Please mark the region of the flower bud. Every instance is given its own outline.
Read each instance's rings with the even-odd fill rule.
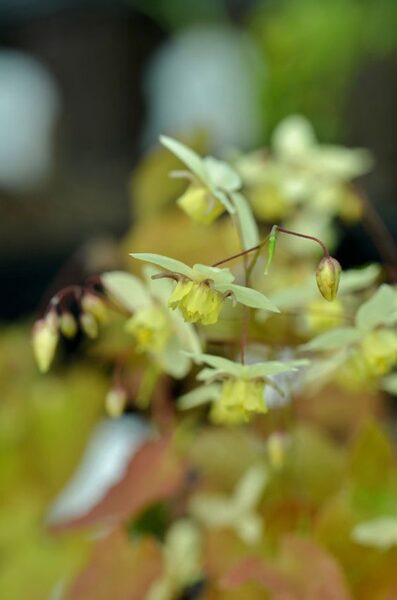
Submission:
[[[317,284],[320,292],[325,299],[329,301],[333,301],[337,294],[339,284],[341,269],[339,262],[334,258],[326,255],[319,263],[316,273]]]
[[[95,294],[89,292],[84,295],[81,304],[83,311],[92,315],[98,322],[103,323],[108,323],[108,310],[106,304]]]
[[[267,451],[268,457],[270,464],[275,470],[279,470],[284,466],[286,457],[286,453],[289,441],[288,437],[285,433],[275,432],[269,436],[267,443]]]
[[[120,417],[123,413],[127,402],[127,394],[124,388],[119,385],[119,386],[111,388],[108,392],[106,396],[105,402],[105,406],[107,414],[112,418],[116,418]]]
[[[83,331],[89,338],[94,339],[98,336],[98,323],[94,317],[91,313],[85,312],[80,317],[80,324]]]
[[[74,338],[77,332],[78,327],[75,319],[73,315],[69,312],[65,312],[60,316],[59,323],[61,333],[67,338],[70,339]]]
[[[54,312],[50,312],[46,317],[36,322],[33,329],[33,336],[32,338],[33,350],[38,367],[42,373],[46,373],[49,369],[54,357],[59,337],[58,326],[58,318]]]

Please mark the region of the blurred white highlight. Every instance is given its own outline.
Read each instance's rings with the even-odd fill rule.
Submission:
[[[0,50],[0,188],[14,192],[23,192],[42,184],[50,174],[53,160],[53,140],[55,123],[60,111],[60,94],[53,78],[46,68],[34,58],[21,52],[6,50]]]

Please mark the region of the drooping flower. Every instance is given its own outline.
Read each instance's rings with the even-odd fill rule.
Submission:
[[[112,272],[102,275],[102,282],[107,292],[132,315],[126,322],[126,329],[134,338],[137,351],[147,353],[163,371],[177,378],[184,377],[190,369],[191,359],[182,351],[199,352],[201,347],[198,337],[191,325],[185,322],[179,311],[170,311],[168,307],[168,299],[172,291],[172,283],[168,280],[153,281],[151,277],[159,272],[148,265],[145,269],[146,284],[138,278],[125,272]]]
[[[189,171],[175,172],[171,175],[189,179],[191,183],[183,195],[177,200],[177,204],[194,220],[205,225],[209,225],[226,210],[231,214],[235,213],[235,208],[228,198],[228,194],[238,191],[242,185],[240,177],[226,162],[210,157],[202,158],[192,150],[176,140],[162,135],[159,141],[185,164]]]
[[[318,374],[321,370],[325,373],[324,382],[333,377],[338,370],[338,381],[345,381],[348,388],[358,388],[361,380],[363,386],[367,386],[369,380],[388,374],[397,363],[397,334],[395,327],[397,320],[397,295],[395,289],[388,285],[384,284],[365,302],[359,308],[355,316],[354,326],[335,328],[314,338],[303,346],[305,350],[327,353],[327,357],[316,367]],[[316,374],[308,372],[309,378],[315,382]]]
[[[228,298],[252,308],[262,309],[274,312],[279,312],[276,306],[265,296],[256,290],[235,284],[233,275],[228,268],[219,268],[198,264],[191,267],[179,261],[161,255],[145,253],[136,253],[130,255],[139,260],[149,262],[168,270],[166,272],[155,276],[174,279],[178,282],[168,300],[168,306],[174,310],[179,307],[185,320],[189,322],[209,325],[217,322],[224,301]]]
[[[351,149],[345,147],[318,143],[312,124],[302,115],[291,115],[280,122],[275,129],[272,137],[270,153],[255,152],[237,159],[235,166],[248,189],[247,194],[252,204],[255,213],[259,218],[272,221],[292,215],[303,207],[307,207],[318,215],[339,216],[349,221],[360,218],[362,211],[362,203],[358,195],[350,185],[351,180],[368,172],[371,168],[373,163],[370,153],[364,149]]]
[[[275,385],[270,376],[289,371],[295,371],[299,368],[308,364],[307,360],[294,360],[286,362],[274,361],[245,365],[217,356],[206,354],[190,355],[197,362],[209,365],[198,374],[197,379],[206,383],[183,396],[179,400],[179,407],[183,409],[189,409],[208,402],[212,402],[210,417],[216,423],[233,425],[247,422],[256,414],[263,414],[267,412],[265,397],[265,387]]]
[[[360,350],[365,361],[371,373],[376,376],[382,376],[388,373],[397,363],[397,333],[393,331],[385,329],[381,329],[372,331],[364,337],[360,345]]]
[[[126,331],[134,336],[136,343],[138,352],[149,352],[158,353],[163,351],[172,333],[172,329],[169,318],[162,308],[155,306],[150,306],[137,311],[136,314],[129,319],[126,324]]]

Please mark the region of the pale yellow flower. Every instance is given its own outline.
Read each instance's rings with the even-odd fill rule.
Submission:
[[[195,221],[204,225],[209,225],[219,216],[223,213],[225,209],[222,203],[210,193],[206,187],[200,184],[192,183],[181,197],[177,201],[178,206]]]
[[[388,373],[397,362],[397,334],[393,331],[383,329],[370,332],[362,341],[360,345],[360,350],[365,361],[372,375],[378,376],[382,376]]]
[[[211,284],[204,281],[200,282],[191,281],[186,279],[181,279],[177,284],[168,302],[169,307],[173,309],[179,308],[184,316],[185,320],[194,323],[200,323],[204,325],[208,325],[217,323],[224,299],[224,295],[212,288]]]
[[[170,337],[172,330],[169,317],[161,307],[152,305],[138,310],[135,315],[128,320],[126,324],[126,331],[134,336],[136,343],[136,347],[139,352],[162,352],[164,349]]]

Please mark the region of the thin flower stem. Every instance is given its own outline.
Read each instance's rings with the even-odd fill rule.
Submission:
[[[319,244],[321,247],[323,251],[325,257],[329,257],[330,255],[328,250],[324,243],[318,238],[317,237],[304,234],[285,229],[281,227],[277,226],[277,231],[286,234],[310,240],[315,242]]]
[[[267,238],[261,242],[257,245],[233,255],[227,258],[217,262],[212,265],[212,267],[217,267],[221,265],[241,257],[245,256],[250,253],[254,251],[258,250],[263,247],[266,243],[267,242]]]
[[[213,264],[212,263],[212,267],[217,267],[238,258],[243,257],[255,251],[259,251],[268,241],[269,235],[258,244],[248,249],[242,251],[224,259]],[[281,227],[277,226],[277,231],[284,234],[291,235],[316,242],[320,245],[323,251],[325,257],[329,257],[330,253],[325,245],[319,238],[305,234],[285,229]],[[250,272],[252,269],[250,267]]]

